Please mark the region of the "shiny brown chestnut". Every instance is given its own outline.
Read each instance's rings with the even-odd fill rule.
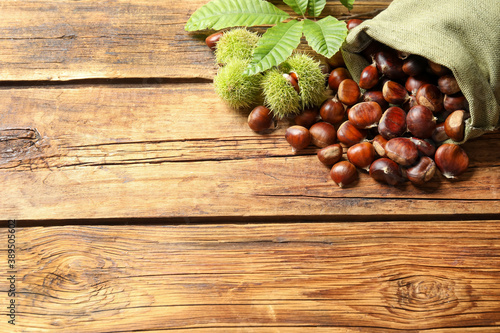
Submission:
[[[437,119],[434,115],[431,110],[424,106],[420,105],[416,105],[410,109],[407,115],[406,120],[407,127],[408,131],[418,138],[425,139],[431,137],[436,127],[436,121]]]
[[[339,126],[337,133],[337,137],[339,141],[347,147],[349,147],[364,140],[367,135],[367,131],[356,128],[350,121],[346,121]]]
[[[327,63],[333,68],[345,67],[345,63],[341,52],[340,49],[338,52],[334,54],[331,58],[326,59]]]
[[[371,165],[369,171],[370,176],[377,181],[391,185],[396,185],[403,182],[403,177],[399,165],[395,162],[388,158],[383,157],[374,161]]]
[[[408,77],[405,83],[405,88],[409,93],[414,94],[415,94],[422,85],[425,84],[431,83],[431,78],[425,75],[419,75],[417,76],[412,76]]]
[[[421,57],[417,55],[409,55],[404,61],[402,67],[403,72],[407,75],[411,76],[415,76],[420,74],[424,72],[426,69],[427,63],[424,58]]]
[[[223,36],[224,32],[218,32],[208,36],[205,40],[206,44],[211,50],[215,50],[216,49],[216,45],[222,36]]]
[[[382,117],[379,122],[378,127],[378,133],[388,140],[403,135],[406,131],[406,113],[399,107],[394,106],[389,108],[383,113]]]
[[[442,75],[438,80],[438,87],[440,91],[444,94],[451,95],[455,94],[461,91],[456,79],[455,78],[452,74]]]
[[[465,151],[459,146],[455,144],[443,144],[436,150],[435,157],[435,162],[438,168],[445,177],[450,178],[455,178],[459,176],[464,173],[467,169],[469,164],[469,159]]]
[[[366,129],[377,126],[379,121],[382,116],[382,110],[379,104],[375,102],[362,102],[356,104],[352,106],[348,114],[348,118],[351,123],[355,126],[360,129]]]
[[[333,181],[341,188],[354,182],[358,177],[358,172],[355,166],[351,163],[347,161],[341,161],[332,166],[330,173],[330,175]]]
[[[449,139],[448,135],[446,133],[444,127],[444,122],[436,124],[435,130],[432,135],[432,140],[435,142],[439,143]]]
[[[370,142],[361,142],[350,147],[347,151],[347,157],[349,161],[357,167],[364,170],[368,171],[371,163],[375,160],[376,154],[375,150],[373,146]]]
[[[345,116],[345,108],[343,104],[336,98],[329,98],[324,101],[320,108],[320,115],[323,120],[332,124],[336,124],[342,122]]]
[[[436,85],[430,84],[423,84],[418,90],[416,94],[417,102],[420,106],[421,105],[425,106],[435,113],[439,112],[443,110],[443,95]]]
[[[343,153],[343,149],[341,145],[339,144],[335,144],[327,146],[321,149],[317,152],[318,160],[319,158],[320,162],[327,166],[330,166],[338,162],[341,158]]]
[[[304,127],[309,128],[315,123],[317,122],[319,118],[319,114],[318,110],[314,109],[304,109],[301,113],[294,118],[295,125],[299,125]]]
[[[311,143],[312,137],[309,130],[303,126],[295,125],[290,127],[286,130],[285,137],[287,141],[292,147],[293,154],[294,153],[307,147]]]
[[[383,136],[379,134],[374,137],[372,141],[372,144],[377,154],[381,157],[387,156],[386,155],[385,146],[388,141],[388,140],[383,137]]]
[[[389,139],[385,147],[387,157],[388,157],[400,165],[405,166],[409,166],[413,164],[417,161],[419,156],[417,147],[409,138],[401,137]]]
[[[447,136],[454,141],[459,142],[464,139],[465,131],[465,122],[467,115],[464,110],[456,110],[451,113],[446,119],[444,123],[444,129]]]
[[[430,60],[428,60],[428,67],[431,73],[436,74],[434,75],[441,76],[447,74],[451,72],[448,68],[444,66],[434,62]]]
[[[295,77],[289,74],[285,73],[284,72],[283,76],[289,83],[294,89],[297,93],[300,93],[300,88],[295,74]]]
[[[444,109],[448,112],[452,112],[456,110],[469,110],[469,106],[468,102],[463,94],[457,94],[453,95],[446,95],[444,96],[443,105]]]
[[[311,126],[309,130],[312,137],[311,140],[312,144],[317,147],[322,148],[336,143],[337,138],[336,133],[335,127],[331,124],[326,122],[318,122]]]
[[[340,84],[343,81],[347,79],[352,79],[351,75],[347,69],[343,67],[338,67],[333,70],[330,74],[328,80],[328,84],[330,88],[331,89],[335,92],[337,92]]]
[[[410,137],[410,140],[415,144],[420,155],[426,156],[433,157],[436,149],[434,144],[430,140],[426,140],[414,137]]]
[[[406,75],[402,69],[403,64],[403,60],[399,58],[394,50],[385,50],[376,53],[374,57],[375,62],[379,73],[382,74],[392,80],[398,81],[405,79]]]
[[[379,74],[375,63],[373,63],[364,68],[360,75],[359,83],[359,87],[363,89],[370,89],[377,85],[377,84],[379,80]]]
[[[409,97],[408,93],[404,86],[394,81],[387,81],[384,85],[382,89],[383,94],[384,98],[388,103],[393,104],[401,104],[405,102]]]
[[[349,106],[351,106],[357,103],[361,96],[359,86],[354,80],[350,79],[345,79],[339,85],[337,94],[339,101]]]
[[[363,20],[359,19],[351,19],[346,22],[347,29],[350,30],[357,26],[363,22]]]
[[[370,91],[365,91],[362,96],[361,100],[365,102],[375,102],[379,104],[382,110],[386,110],[389,106],[389,103],[383,98],[383,94],[382,91],[376,90],[372,90]]]
[[[248,124],[251,129],[256,132],[261,132],[269,129],[274,128],[274,121],[272,113],[267,107],[263,106],[258,106],[253,109],[250,113],[248,117]]]
[[[423,156],[425,157],[421,157],[417,164],[411,167],[406,170],[406,176],[412,183],[417,185],[421,185],[427,182],[433,178],[435,174],[436,169],[436,165],[432,158],[427,156]]]

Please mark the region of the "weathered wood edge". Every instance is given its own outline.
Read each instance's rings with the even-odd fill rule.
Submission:
[[[247,331],[254,328],[262,330],[318,327],[337,329],[391,330],[418,331],[476,328],[500,328],[500,290],[497,286],[500,278],[499,221],[409,221],[344,223],[284,223],[165,226],[79,226],[16,228],[18,331],[44,331],[115,332],[177,329],[192,330],[229,329]],[[7,290],[7,279],[1,279],[0,290]],[[6,239],[7,229],[0,229],[0,238]],[[3,319],[0,328],[9,328]]]

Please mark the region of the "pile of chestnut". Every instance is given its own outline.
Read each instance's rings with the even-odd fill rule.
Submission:
[[[403,54],[375,41],[362,53],[371,64],[363,70],[358,84],[342,64],[331,71],[328,78],[328,84],[332,94],[319,108],[305,110],[293,119],[295,124],[286,130],[285,138],[295,152],[305,148],[311,144],[321,149],[317,152],[318,160],[331,168],[330,175],[334,182],[342,188],[358,179],[358,169],[364,170],[377,181],[393,185],[401,184],[407,180],[416,185],[421,185],[433,178],[437,168],[445,177],[454,178],[465,172],[469,163],[469,157],[458,144],[443,142],[449,139],[459,142],[464,139],[465,121],[469,116],[467,102],[450,70],[416,55]],[[267,108],[260,106],[252,111],[248,119],[251,129],[258,131],[272,126],[272,117]],[[346,161],[342,159],[346,149]]]

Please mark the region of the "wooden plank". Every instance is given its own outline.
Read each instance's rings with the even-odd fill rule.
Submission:
[[[14,331],[5,318],[0,321],[1,331],[43,332],[48,331],[97,332],[149,331],[177,329],[209,331],[217,329],[231,331],[281,331],[291,327],[311,330],[316,327],[381,332],[436,329],[440,332],[469,328],[500,329],[500,232],[497,221],[433,221],[423,222],[395,221],[391,222],[335,223],[285,223],[277,224],[149,226],[71,226],[23,228],[19,225],[16,230],[16,325]],[[8,280],[0,279],[0,289],[9,290]],[[1,228],[0,238],[6,240],[7,228]]]
[[[491,148],[498,146],[499,133],[483,136],[464,145],[471,158],[470,170],[457,181],[448,181],[439,175],[427,185],[419,188],[409,185],[391,187],[376,183],[366,174],[360,174],[360,181],[352,187],[339,189],[329,177],[328,169],[319,163],[315,155],[316,149],[310,147],[297,156],[293,154],[283,135],[288,121],[281,122],[275,132],[264,136],[252,132],[246,124],[246,114],[232,110],[223,105],[215,95],[211,84],[179,84],[138,87],[124,86],[109,86],[8,89],[0,91],[0,122],[2,126],[0,144],[0,178],[3,196],[0,202],[0,211],[5,218],[41,220],[52,219],[182,217],[293,216],[343,218],[347,215],[353,218],[399,216],[427,218],[438,215],[449,216],[455,214],[500,214],[500,150]]]
[[[65,80],[95,78],[199,78],[212,79],[215,73],[214,59],[211,51],[203,43],[208,32],[185,32],[184,26],[189,17],[195,11],[209,0],[174,1],[170,0],[110,0],[104,1],[88,0],[76,1],[34,0],[28,1],[6,0],[0,3],[0,63],[0,77],[5,81],[20,80]],[[391,0],[372,1],[368,0],[358,0],[352,13],[357,14],[387,7]],[[339,16],[347,14],[346,9],[337,1],[329,1],[324,13]],[[282,1],[274,1],[282,6]]]

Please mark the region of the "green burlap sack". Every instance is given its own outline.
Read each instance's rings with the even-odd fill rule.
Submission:
[[[464,142],[500,127],[500,0],[394,0],[388,8],[371,20],[367,20],[349,32],[342,50],[345,62],[354,79],[359,80],[360,72],[369,64],[362,56],[355,54],[362,50],[374,39],[397,50],[422,56],[434,62],[445,66],[452,70],[463,93],[470,105],[471,118],[467,120]]]

